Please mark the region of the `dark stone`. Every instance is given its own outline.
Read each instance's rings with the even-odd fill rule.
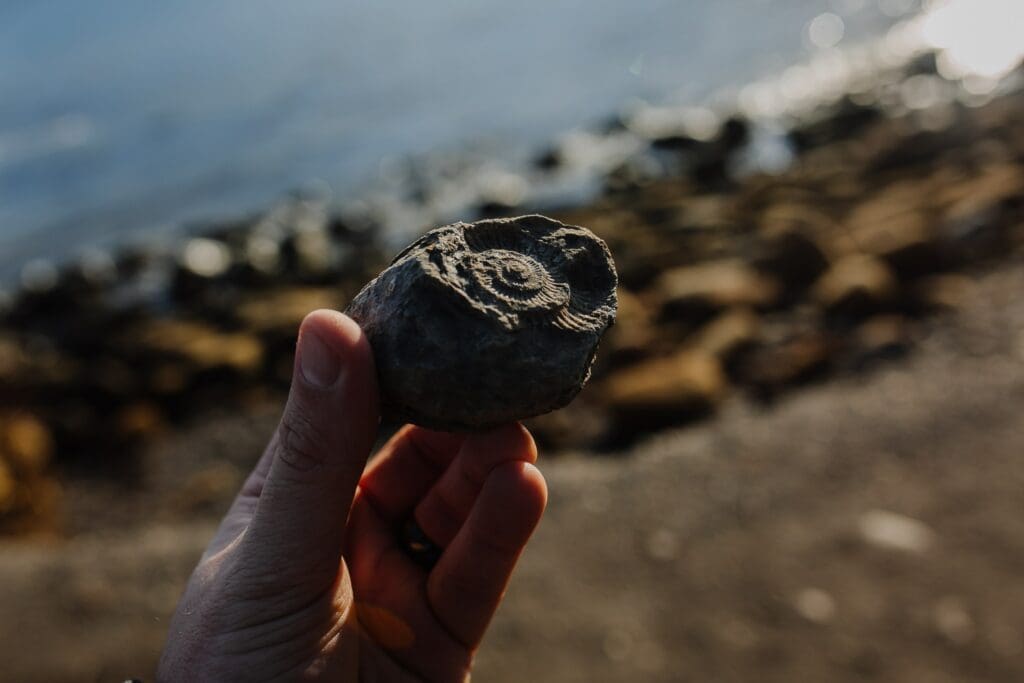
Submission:
[[[851,139],[866,127],[882,118],[882,111],[875,106],[859,104],[848,98],[843,98],[829,114],[806,125],[795,128],[788,134],[798,153],[838,141]]]
[[[374,351],[385,415],[431,428],[455,431],[478,431],[568,405],[588,379],[598,342],[615,317],[617,277],[608,247],[588,230],[534,215],[516,218],[452,224],[431,231],[400,253],[391,265],[357,295],[346,312],[362,326]]]
[[[678,133],[674,134],[669,134],[652,139],[650,144],[653,149],[660,150],[678,152],[690,151],[700,146],[702,143],[694,138],[685,134]]]
[[[828,260],[819,245],[805,234],[795,231],[787,231],[769,238],[759,245],[759,251],[753,260],[755,269],[774,277],[790,290],[802,290],[815,281],[829,266]]]
[[[562,153],[558,147],[551,147],[542,151],[533,161],[534,167],[544,171],[552,171],[560,167],[563,163]]]
[[[716,144],[720,145],[727,153],[733,152],[745,146],[749,140],[750,136],[750,123],[741,117],[734,116],[727,119],[723,124],[715,140]]]

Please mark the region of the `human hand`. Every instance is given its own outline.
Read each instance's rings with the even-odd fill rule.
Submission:
[[[321,311],[310,314],[301,325],[291,392],[279,427],[196,568],[175,613],[158,670],[158,681],[306,680],[359,681],[460,681],[468,678],[474,653],[503,595],[507,581],[546,504],[546,485],[534,463],[537,451],[527,430],[514,424],[481,435],[461,436],[405,426],[365,468],[379,420],[372,351],[357,324],[337,312]],[[405,552],[396,532],[410,516],[443,551],[433,569],[420,568]]]

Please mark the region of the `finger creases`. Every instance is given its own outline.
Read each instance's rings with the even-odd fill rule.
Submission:
[[[368,466],[359,483],[361,490],[381,517],[392,522],[403,520],[430,489],[455,458],[464,439],[463,435],[433,431],[418,427],[406,425],[388,441]]]
[[[258,472],[262,481],[246,535],[245,550],[252,564],[270,574],[292,579],[339,564],[346,519],[357,484],[375,438],[378,413],[373,357],[366,338],[355,323],[338,312],[318,311],[308,315],[302,324],[291,393],[271,448],[271,458],[261,464],[267,473]],[[303,353],[307,362],[320,366],[320,384],[313,383],[302,375]],[[317,344],[316,351],[310,352],[309,343]],[[325,380],[333,373],[338,375],[334,381]],[[330,570],[322,573],[330,579]]]
[[[527,430],[519,424],[511,424],[483,434],[469,436],[464,441],[457,457],[426,494],[416,507],[414,517],[418,525],[433,542],[441,546],[447,546],[455,537],[467,519],[485,483],[492,471],[504,463],[517,462],[534,463],[537,458],[537,451],[532,438]]]
[[[427,596],[436,617],[449,632],[468,648],[476,648],[499,604],[515,565],[527,541],[539,522],[547,502],[547,489],[542,475],[532,463],[517,460],[503,463],[493,468],[486,478],[467,518],[446,549],[427,580]]]

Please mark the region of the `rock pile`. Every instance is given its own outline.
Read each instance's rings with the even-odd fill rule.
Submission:
[[[709,187],[687,176],[622,184],[591,205],[558,213],[559,220],[588,225],[610,245],[620,270],[621,319],[602,349],[592,385],[581,395],[576,412],[591,411],[580,424],[605,426],[598,430],[544,417],[531,425],[541,440],[560,447],[598,448],[618,445],[669,424],[681,424],[710,414],[729,393],[741,392],[768,401],[790,387],[834,373],[856,371],[910,349],[928,314],[955,308],[971,290],[971,272],[1024,246],[1024,95],[1009,94],[979,109],[953,107],[945,131],[922,130],[927,120],[910,115],[866,117],[854,138],[821,124],[812,135],[797,131],[792,135],[804,152],[790,169],[776,176],[756,175],[731,188]]]

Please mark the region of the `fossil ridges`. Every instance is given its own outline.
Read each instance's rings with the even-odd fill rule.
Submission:
[[[364,329],[375,352],[384,407],[398,418],[440,429],[475,430],[546,412],[568,403],[585,383],[599,338],[614,321],[616,276],[608,248],[589,231],[540,216],[452,224],[430,231],[399,254],[389,267],[357,295],[347,311]]]

